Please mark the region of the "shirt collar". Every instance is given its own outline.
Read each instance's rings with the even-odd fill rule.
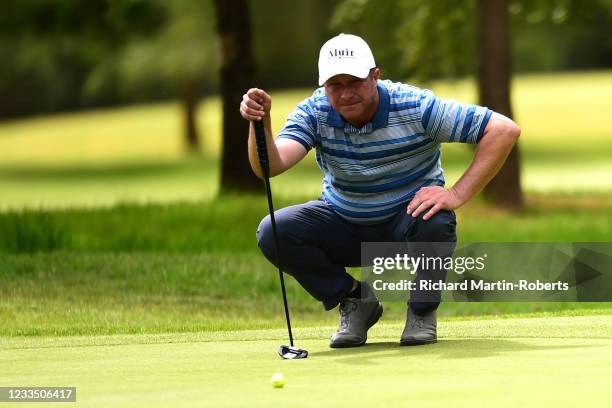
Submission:
[[[327,116],[327,124],[334,127],[343,128],[346,133],[368,133],[378,128],[384,127],[387,125],[390,105],[390,96],[385,86],[381,85],[379,80],[377,87],[379,94],[379,103],[375,114],[371,122],[369,122],[359,129],[344,120],[341,115],[330,106],[330,110]]]

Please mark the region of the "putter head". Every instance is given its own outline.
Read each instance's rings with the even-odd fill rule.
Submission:
[[[308,351],[298,348],[293,346],[281,345],[278,350],[278,354],[284,359],[300,359],[307,358],[308,354]]]

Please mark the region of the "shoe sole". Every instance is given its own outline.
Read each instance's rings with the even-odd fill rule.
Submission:
[[[367,332],[372,326],[378,322],[383,313],[383,306],[379,303],[377,308],[371,316],[367,323],[366,336],[363,342],[357,343],[330,343],[330,348],[344,348],[357,347],[361,346],[365,344],[367,340]]]
[[[415,346],[422,345],[433,344],[437,342],[437,338],[432,340],[401,340],[400,342],[400,346]]]

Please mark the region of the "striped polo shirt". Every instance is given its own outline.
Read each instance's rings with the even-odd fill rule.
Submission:
[[[365,225],[384,222],[403,210],[419,189],[426,186],[444,186],[445,181],[440,159],[440,144],[444,142],[479,143],[492,112],[487,108],[436,97],[431,91],[401,83],[379,80],[377,85],[380,98],[379,104],[373,120],[360,128],[355,128],[331,107],[323,87],[317,89],[312,96],[301,102],[288,117],[285,125],[278,135],[278,139],[292,139],[302,144],[307,151],[316,147],[316,160],[323,173],[322,197],[328,205],[349,222]]]

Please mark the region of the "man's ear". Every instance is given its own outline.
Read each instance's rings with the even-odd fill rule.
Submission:
[[[380,77],[380,69],[377,67],[372,69],[372,76],[374,80],[378,80]]]

